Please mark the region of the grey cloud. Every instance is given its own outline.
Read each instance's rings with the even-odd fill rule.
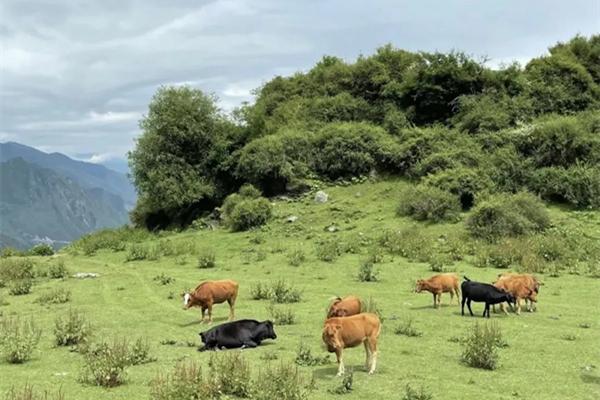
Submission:
[[[15,140],[48,150],[77,154],[96,154],[95,159],[123,154],[134,145],[139,116],[143,114],[155,90],[162,84],[188,84],[219,95],[223,109],[229,110],[252,97],[250,91],[275,75],[307,69],[326,53],[353,60],[360,54],[369,54],[386,42],[407,50],[444,51],[458,48],[476,56],[489,56],[493,65],[517,59],[524,62],[543,53],[549,45],[579,33],[588,35],[599,31],[600,3],[585,1],[512,1],[492,2],[470,1],[375,1],[342,0],[326,1],[228,0],[202,1],[172,0],[38,1],[6,0],[0,4],[0,39],[2,55],[0,59],[0,97],[1,113],[0,140]]]

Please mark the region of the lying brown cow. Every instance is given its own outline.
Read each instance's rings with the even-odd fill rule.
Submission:
[[[238,292],[238,283],[232,280],[219,280],[217,281],[208,281],[200,283],[194,290],[183,294],[184,308],[186,310],[192,307],[201,307],[202,313],[202,320],[205,321],[205,311],[208,310],[208,323],[212,323],[212,310],[213,304],[218,304],[227,301],[230,307],[229,321],[234,320],[234,307]]]
[[[354,296],[348,296],[343,298],[337,297],[330,306],[327,314],[327,318],[336,317],[342,317],[355,315],[360,313],[362,308],[361,301],[358,297]]]
[[[455,293],[457,297],[457,304],[460,304],[459,285],[459,280],[457,274],[450,273],[441,274],[435,275],[426,280],[418,280],[416,284],[415,292],[419,293],[424,290],[433,294],[434,308],[441,306],[441,297],[442,293],[449,292],[451,297],[450,303],[452,303]]]
[[[533,303],[537,302],[537,295],[539,291],[540,283],[532,274],[520,274],[508,273],[506,274],[501,274],[498,279],[494,284],[494,286],[511,294],[515,297],[516,307],[517,307],[516,312],[519,316],[521,309],[521,300],[529,301],[528,311],[532,311]],[[504,304],[501,305],[501,310],[507,314]]]
[[[338,364],[338,376],[344,375],[343,349],[353,347],[364,344],[366,353],[366,368],[369,374],[374,373],[376,367],[377,355],[377,340],[381,330],[381,325],[377,315],[369,313],[362,313],[346,317],[335,317],[327,319],[325,322],[322,334],[322,338],[329,352],[335,352]]]

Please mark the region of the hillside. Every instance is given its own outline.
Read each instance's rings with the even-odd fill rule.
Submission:
[[[597,344],[600,340],[598,278],[600,226],[600,212],[578,211],[550,204],[549,212],[553,228],[543,235],[517,238],[507,243],[526,244],[529,256],[552,252],[556,260],[544,259],[536,273],[543,283],[538,299],[537,312],[505,315],[492,313],[491,320],[497,324],[507,345],[499,349],[499,366],[494,372],[469,367],[460,361],[461,339],[481,320],[482,303],[472,305],[477,317],[462,317],[456,304],[449,305],[448,294],[442,296],[442,309],[433,309],[430,293],[413,293],[417,278],[430,276],[436,256],[449,255],[442,268],[487,283],[506,270],[526,270],[535,264],[515,261],[506,269],[476,266],[490,247],[466,235],[464,221],[471,213],[461,213],[458,222],[435,224],[419,222],[396,214],[402,191],[409,185],[403,180],[388,180],[320,187],[330,196],[325,204],[314,203],[314,191],[297,199],[274,199],[273,219],[262,228],[248,232],[232,232],[223,227],[154,234],[139,230],[105,232],[86,237],[50,258],[34,258],[37,272],[62,261],[71,272],[98,272],[97,279],[53,279],[38,277],[30,295],[10,296],[4,288],[0,293],[9,305],[0,306],[0,313],[34,319],[43,332],[41,341],[31,360],[20,366],[0,362],[0,393],[34,379],[38,390],[62,388],[65,398],[124,399],[150,399],[150,381],[160,373],[169,373],[179,361],[198,361],[206,374],[211,357],[226,357],[239,351],[197,353],[198,333],[208,328],[199,322],[200,310],[181,310],[181,291],[207,279],[234,279],[241,283],[236,309],[236,318],[273,319],[268,301],[252,299],[257,285],[270,286],[279,279],[301,291],[301,302],[274,305],[276,310],[291,312],[297,321],[291,325],[276,324],[277,340],[264,342],[259,348],[240,351],[254,374],[265,366],[293,363],[301,344],[309,348],[313,356],[326,356],[321,344],[321,331],[327,305],[332,296],[352,294],[374,301],[384,321],[379,346],[379,360],[377,372],[371,377],[364,372],[364,351],[362,346],[345,351],[346,365],[354,371],[353,391],[342,397],[350,399],[378,398],[385,399],[403,398],[407,383],[417,389],[422,387],[436,399],[500,399],[564,398],[590,400],[598,397]],[[79,310],[92,325],[95,342],[114,338],[147,339],[154,362],[127,368],[126,383],[110,390],[79,383],[83,355],[54,345],[52,329],[56,317],[64,317],[70,308]],[[327,365],[298,366],[302,378],[315,380],[309,400],[338,398],[329,392],[341,384],[332,354]],[[356,278],[361,262],[374,253],[379,255],[375,264],[379,281],[363,283]],[[71,291],[71,300],[64,304],[36,303],[32,300],[59,288]],[[198,259],[214,252],[216,267],[199,270]],[[420,336],[409,337],[395,333],[396,328],[410,322]],[[215,325],[224,322],[228,312],[226,304],[214,306]],[[289,264],[301,254],[305,257],[295,267]],[[568,236],[576,237],[576,247],[571,247]],[[502,253],[516,254],[518,246]],[[293,222],[287,222],[289,216],[299,217]]]
[[[128,216],[123,200],[118,196],[102,189],[81,187],[76,181],[62,176],[51,170],[26,161],[19,157],[0,163],[0,223],[2,234],[0,241],[0,247],[15,247],[25,249],[40,241],[47,241],[59,247],[87,233],[100,228],[120,226],[127,222]]]
[[[131,208],[136,199],[135,189],[124,174],[109,169],[101,165],[74,160],[60,153],[45,153],[34,148],[17,143],[11,142],[0,143],[0,162],[7,161],[19,157],[26,161],[51,170],[60,175],[69,178],[75,182],[81,187],[87,189],[101,188],[106,191],[122,198],[127,208]]]

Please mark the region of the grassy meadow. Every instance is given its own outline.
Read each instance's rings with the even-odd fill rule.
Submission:
[[[537,274],[542,281],[537,312],[505,315],[492,314],[507,345],[499,350],[499,367],[492,371],[473,368],[462,363],[460,338],[465,336],[476,322],[482,322],[483,304],[472,305],[477,317],[460,317],[460,307],[444,293],[441,309],[434,309],[430,293],[414,294],[415,280],[432,275],[430,263],[414,261],[383,249],[378,239],[386,230],[413,229],[433,240],[430,248],[421,248],[420,253],[436,252],[438,242],[450,242],[461,259],[443,266],[445,270],[455,271],[474,280],[489,282],[506,269],[474,267],[477,243],[466,236],[463,222],[427,224],[396,216],[399,194],[405,184],[401,179],[322,188],[330,195],[327,204],[314,203],[313,194],[297,199],[275,199],[273,220],[259,230],[233,233],[221,227],[155,235],[138,246],[152,247],[166,241],[180,249],[155,260],[125,261],[131,249],[116,251],[102,249],[89,256],[69,248],[52,257],[33,257],[37,267],[63,259],[71,274],[78,272],[98,272],[98,278],[54,280],[38,278],[29,295],[11,296],[6,288],[0,290],[2,318],[18,315],[26,319],[31,317],[42,330],[41,340],[30,361],[18,365],[0,361],[0,395],[29,383],[39,390],[62,390],[65,399],[149,399],[149,382],[160,372],[170,371],[178,360],[193,359],[207,365],[211,352],[198,353],[199,332],[208,328],[200,322],[200,309],[182,310],[181,292],[207,279],[233,279],[241,283],[235,318],[270,319],[269,300],[252,300],[252,287],[282,280],[302,291],[301,302],[274,306],[278,309],[291,310],[296,320],[293,325],[275,325],[278,339],[241,353],[251,363],[253,374],[266,363],[292,362],[301,343],[310,348],[314,355],[327,355],[321,343],[321,329],[330,297],[352,294],[375,301],[384,321],[380,338],[378,368],[372,377],[365,370],[363,346],[345,351],[346,369],[354,370],[353,390],[341,396],[330,391],[340,385],[333,353],[327,365],[297,367],[308,380],[314,380],[309,399],[347,398],[352,399],[404,399],[406,385],[427,390],[434,399],[575,399],[590,400],[600,398],[600,280],[586,270],[565,270]],[[155,362],[127,367],[125,384],[108,389],[78,382],[82,361],[80,353],[54,345],[54,320],[72,308],[82,311],[93,327],[93,340],[120,337],[148,339]],[[600,212],[576,212],[551,204],[550,213],[554,226],[568,227],[600,241]],[[379,272],[377,282],[360,282],[356,277],[362,260],[376,252],[378,260],[373,267]],[[58,287],[71,290],[71,300],[62,304],[39,304],[35,298]],[[321,260],[327,246],[318,242],[341,244],[343,253],[329,262]],[[198,269],[198,253],[214,251],[216,267]],[[409,320],[422,335],[411,337],[395,334],[395,328]],[[214,325],[225,321],[229,312],[226,303],[213,308]],[[160,276],[173,278],[170,282],[153,279]],[[292,223],[285,220],[292,214],[299,218]]]

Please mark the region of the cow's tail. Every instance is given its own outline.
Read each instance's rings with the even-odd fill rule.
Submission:
[[[466,281],[471,281],[467,276],[463,276],[463,279]]]

